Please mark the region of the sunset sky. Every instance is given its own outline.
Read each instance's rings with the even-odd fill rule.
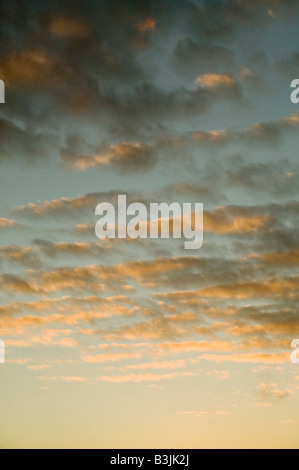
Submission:
[[[299,364],[290,363],[291,341],[299,337],[299,199],[299,105],[292,104],[290,82],[299,76],[299,0],[55,0],[29,1],[5,0],[0,5],[0,77],[6,85],[5,104],[0,104],[0,336],[6,347],[6,364],[0,364],[0,448],[274,448],[299,446]],[[184,239],[97,239],[95,208],[101,202],[117,203],[118,194],[126,194],[129,202],[204,203],[204,243],[200,250],[184,250]]]

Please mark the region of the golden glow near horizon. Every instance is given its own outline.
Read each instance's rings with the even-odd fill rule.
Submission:
[[[0,393],[1,403],[0,448],[298,448],[299,372],[298,355],[299,321],[298,306],[299,278],[298,198],[299,180],[298,146],[299,110],[297,100],[299,4],[294,0],[204,2],[105,0],[98,2],[9,1],[1,13],[0,78],[5,84],[5,101],[0,104]],[[178,216],[171,217],[170,238],[97,238],[95,208],[104,201],[116,207],[119,195],[126,195],[127,204],[176,203],[204,204],[202,248],[186,251],[183,238],[172,237]],[[190,224],[194,227],[195,211],[190,213]],[[159,226],[166,220],[159,214],[156,219]]]

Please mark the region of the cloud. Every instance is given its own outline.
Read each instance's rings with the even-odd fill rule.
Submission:
[[[107,341],[124,340],[132,340],[141,339],[147,341],[158,339],[173,339],[183,335],[185,331],[175,326],[171,321],[164,317],[158,317],[152,319],[149,321],[138,322],[132,325],[121,327],[117,329],[111,329],[106,332],[106,337]]]
[[[288,397],[293,394],[293,391],[289,389],[285,389],[283,390],[279,389],[277,384],[275,383],[260,383],[258,387],[260,395],[263,400],[274,399],[282,399]]]
[[[40,376],[37,378],[41,381],[45,381],[56,382],[58,381],[58,378],[54,376],[50,377],[51,376]]]
[[[282,0],[277,1],[275,0],[253,0],[241,3],[237,0],[230,0],[225,2],[212,3],[205,1],[198,4],[188,3],[187,9],[188,13],[188,28],[195,37],[213,42],[233,40],[244,32],[248,34],[250,30],[252,34],[263,26],[264,28],[270,25],[273,20],[273,16],[269,14],[269,9],[274,10],[277,16],[282,13],[293,14],[297,11],[298,5],[295,0],[289,0],[285,2]]]
[[[32,277],[37,288],[46,293],[69,289],[83,292],[84,291],[104,291],[117,288],[125,291],[133,289],[120,274],[117,269],[109,268],[109,266],[104,266],[90,265],[76,268],[63,268],[47,272],[32,272]]]
[[[197,77],[196,82],[204,87],[209,88],[226,87],[231,88],[229,87],[233,87],[237,84],[236,83],[234,79],[228,75],[222,74],[204,74]]]
[[[67,377],[63,376],[59,378],[61,379],[61,380],[68,383],[79,383],[86,382],[87,380],[86,378],[77,376],[73,376]]]
[[[299,263],[299,249],[295,249],[293,250],[289,250],[285,252],[281,253],[270,253],[258,255],[252,255],[251,257],[255,259],[263,265],[289,266],[297,266]]]
[[[126,191],[118,190],[119,191],[103,192],[89,193],[77,196],[72,198],[64,197],[47,201],[38,201],[35,203],[30,203],[16,207],[11,211],[14,215],[20,218],[28,218],[33,219],[46,217],[64,221],[66,216],[68,216],[70,220],[85,216],[94,216],[95,208],[100,202],[108,202],[117,205],[118,197],[119,194],[126,194]],[[127,203],[136,202],[144,202],[144,196],[127,194]]]
[[[156,23],[154,19],[150,17],[146,17],[148,18],[143,19],[137,23],[136,28],[139,31],[143,33],[146,32],[152,32],[156,29],[155,28]]]
[[[191,410],[193,411],[181,411],[177,412],[178,417],[179,416],[194,417],[199,417],[206,416],[210,414],[210,412],[204,410],[199,412],[197,411]]]
[[[161,5],[157,0],[149,4],[115,1],[86,5],[83,11],[78,1],[71,5],[67,0],[53,4],[47,0],[38,7],[31,0],[23,6],[14,1],[3,9],[0,72],[6,82],[10,108],[3,111],[2,124],[5,143],[2,159],[11,160],[12,154],[28,161],[37,161],[42,156],[56,160],[61,157],[65,168],[83,169],[101,167],[109,167],[123,171],[127,168],[138,171],[152,168],[161,161],[170,159],[164,147],[157,142],[164,132],[167,136],[178,129],[176,124],[183,117],[185,123],[204,114],[214,104],[224,100],[235,103],[242,103],[243,89],[238,82],[257,84],[258,78],[247,63],[235,64],[236,49],[247,62],[247,46],[231,39],[246,26],[259,29],[273,22],[266,11],[287,12],[282,2],[248,2],[241,5],[238,1],[219,3],[216,8],[207,2],[196,4],[190,2]],[[77,152],[71,151],[67,141],[75,135],[86,141]],[[180,80],[172,82],[170,78],[178,69],[191,75],[191,82]],[[271,128],[252,129],[253,137],[268,132],[268,140],[271,141]],[[161,64],[169,64],[166,80],[161,80]],[[192,83],[197,77],[203,86],[192,87]],[[296,6],[294,2],[288,2],[288,8],[291,12]],[[150,52],[148,56],[139,51],[148,48]],[[223,86],[232,93],[223,93]],[[167,42],[167,47],[156,46]],[[237,133],[230,137],[238,140]],[[211,141],[216,141],[214,132]],[[157,59],[152,63],[152,55]]]
[[[285,159],[269,163],[255,162],[246,164],[239,158],[231,168],[228,167],[229,162],[226,162],[226,168],[222,172],[220,180],[225,187],[235,187],[244,192],[250,194],[254,191],[259,193],[263,198],[267,197],[270,200],[274,198],[292,197],[297,193],[299,186],[299,179],[296,171],[288,171],[289,161]],[[216,173],[213,178],[217,179]]]
[[[65,167],[80,170],[85,170],[91,168],[111,166],[126,172],[144,170],[152,167],[155,163],[154,149],[149,144],[124,142],[123,143],[102,149],[100,147],[98,153],[95,148],[92,153],[78,155],[70,153],[66,148],[62,150],[61,154]]]
[[[33,204],[35,203],[30,203],[26,206],[21,206],[15,209],[14,212],[16,215],[25,216],[41,216],[46,215],[53,216],[67,213],[77,209],[81,210],[87,207],[89,207],[93,204],[94,198],[92,195],[87,195],[83,196],[79,196],[75,199],[65,198],[65,197],[58,200],[48,201],[41,203]]]
[[[0,218],[0,230],[3,229],[12,228],[16,226],[18,224],[13,220],[12,220],[4,218]]]
[[[198,145],[203,145],[222,146],[226,144],[241,143],[246,144],[250,143],[255,144],[266,144],[271,146],[275,146],[280,143],[281,139],[290,132],[296,132],[299,126],[299,116],[296,114],[291,114],[278,120],[266,123],[255,123],[247,127],[240,130],[231,130],[217,129],[210,131],[202,131],[193,133],[192,137],[197,141]]]
[[[41,262],[39,257],[30,246],[20,247],[11,245],[7,246],[0,247],[0,262],[4,260],[11,263],[14,263],[29,267],[36,267],[40,266]]]
[[[289,362],[289,354],[285,353],[248,353],[246,354],[239,354],[223,355],[207,354],[199,356],[199,359],[209,361],[220,363],[224,362],[247,363],[260,364],[258,363],[265,364],[283,364]]]
[[[284,424],[290,423],[292,423],[295,421],[292,419],[286,419],[284,420],[279,420],[276,422]]]
[[[224,341],[193,341],[189,342],[183,342],[171,343],[167,342],[160,345],[161,350],[163,350],[169,353],[189,352],[200,351],[215,351],[228,352],[233,350],[237,347],[235,344]]]
[[[7,290],[18,293],[28,294],[32,294],[36,293],[36,290],[33,285],[20,277],[15,275],[9,274],[0,274],[0,278],[1,288],[3,290]]]
[[[92,363],[113,362],[117,362],[128,359],[135,359],[140,357],[140,353],[112,353],[110,354],[86,355],[83,359],[85,362]]]
[[[223,234],[242,233],[246,233],[255,232],[266,224],[270,219],[270,217],[266,215],[263,216],[259,215],[251,215],[248,209],[233,207],[219,207],[210,212],[206,212],[204,215],[204,231]]]
[[[30,50],[25,52],[16,52],[10,55],[3,56],[0,62],[0,75],[4,78],[6,85],[15,87],[20,86],[39,86],[41,81],[49,80],[49,76],[51,76],[54,65],[50,57],[49,57],[39,50]]]
[[[13,302],[0,306],[1,328],[9,328],[13,329],[19,326],[23,327],[48,324],[48,323],[68,325],[77,325],[84,322],[93,323],[97,320],[104,319],[115,316],[128,316],[133,315],[136,310],[136,306],[132,300],[124,296],[108,297],[106,298],[93,296],[75,297],[64,296],[53,299],[47,298],[40,300],[29,302]]]
[[[167,294],[157,294],[157,297],[163,300],[168,298],[177,299],[186,298],[184,299],[199,297],[217,298],[217,297],[229,299],[231,298],[240,299],[244,298],[244,299],[264,297],[278,297],[285,296],[286,298],[291,297],[296,295],[296,289],[298,289],[298,284],[299,280],[297,275],[292,277],[283,279],[274,278],[263,281],[255,281],[241,282],[233,284],[228,284],[218,285],[201,289],[197,291],[189,291],[175,292]]]
[[[33,241],[36,249],[40,250],[41,253],[49,258],[53,258],[64,257],[68,256],[71,257],[91,257],[96,258],[100,257],[101,259],[109,257],[109,251],[112,246],[108,244],[91,243],[81,242],[63,242],[55,243],[45,240],[37,239]]]
[[[41,364],[39,365],[27,365],[27,369],[35,371],[40,370],[47,369],[53,367],[52,365],[46,364]]]
[[[98,379],[101,381],[116,383],[122,383],[133,382],[137,383],[148,382],[159,382],[164,380],[168,380],[185,377],[190,377],[194,375],[193,373],[189,372],[176,373],[172,373],[162,374],[159,375],[155,374],[132,374],[116,376],[102,376]]]
[[[61,328],[56,328],[50,329],[44,328],[38,329],[34,329],[30,331],[23,329],[22,326],[15,325],[12,331],[8,329],[1,330],[3,334],[7,337],[6,344],[9,346],[20,348],[31,348],[38,345],[46,347],[57,346],[65,348],[75,348],[79,346],[79,341],[71,336],[73,332],[71,329]],[[24,333],[26,330],[26,336]]]
[[[189,27],[194,35],[203,39],[218,40],[236,35],[240,28],[255,23],[259,19],[256,15],[255,7],[253,9],[251,4],[246,2],[242,4],[235,0],[231,0],[231,1],[224,3],[217,2],[217,9],[215,5],[208,2],[204,2],[200,4],[190,4],[189,23]]]
[[[66,17],[61,17],[57,16],[52,18],[49,22],[49,31],[53,34],[57,36],[64,37],[80,37],[88,35],[89,30],[87,26],[76,18]]]
[[[135,364],[126,365],[125,368],[126,369],[147,370],[150,369],[169,369],[186,368],[187,365],[186,361],[182,360],[176,360],[174,361],[154,362],[145,363],[139,364]]]
[[[140,46],[152,48],[161,63],[173,55],[172,47],[168,53],[164,48],[157,48],[153,37],[163,44],[168,36],[169,26],[165,20],[165,10],[176,25],[180,19],[175,8],[155,1],[150,5],[103,1],[100,5],[86,5],[83,12],[78,1],[71,5],[66,0],[54,6],[47,1],[38,8],[29,2],[23,8],[13,0],[12,6],[4,8],[2,17],[3,33],[0,66],[0,73],[6,82],[10,108],[2,113],[9,124],[5,127],[7,135],[9,126],[15,126],[14,132],[18,138],[10,138],[3,159],[9,159],[9,152],[23,136],[23,158],[30,160],[29,156],[61,157],[66,167],[70,167],[74,156],[74,167],[83,169],[109,165],[124,170],[127,165],[141,169],[149,168],[156,162],[151,145],[168,125],[169,119],[173,122],[180,120],[182,115],[188,120],[201,115],[219,100],[240,101],[241,92],[225,96],[215,86],[210,89],[193,89],[191,83],[179,84],[173,87],[165,86],[159,78],[159,67],[154,68],[148,59],[140,55]],[[232,53],[229,48],[197,41],[191,38],[181,25],[178,32],[180,39],[175,48],[175,58],[180,62],[196,56],[201,64],[220,61],[224,66],[232,61]],[[73,155],[67,144],[67,134],[71,138],[75,133],[88,141],[80,153]],[[185,6],[180,5],[182,16],[188,20],[192,4],[187,1]],[[100,152],[102,138],[98,136],[100,128],[108,142]],[[224,78],[228,72],[213,70],[209,74],[218,73]],[[108,26],[106,18],[110,18],[113,29]],[[87,139],[85,130],[88,126],[89,130]]]
[[[230,378],[230,372],[227,370],[214,370],[212,371],[207,373],[208,376],[210,376],[214,377],[219,380],[226,380]]]

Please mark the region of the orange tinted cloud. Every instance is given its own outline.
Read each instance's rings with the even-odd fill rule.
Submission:
[[[287,363],[290,359],[289,353],[247,353],[245,354],[233,354],[229,355],[209,354],[204,354],[198,357],[200,359],[219,363],[226,362],[247,363],[251,363],[255,364],[259,363],[268,364],[282,364]]]
[[[17,276],[8,274],[3,274],[1,275],[0,276],[0,280],[1,288],[4,290],[9,290],[18,293],[25,293],[29,294],[36,293],[36,290],[34,286],[29,282]]]
[[[0,260],[4,259],[10,262],[17,263],[22,265],[31,267],[40,265],[40,260],[38,255],[35,251],[35,249],[29,246],[25,246],[21,247],[11,245],[7,246],[0,247]]]
[[[275,279],[262,282],[255,281],[251,282],[246,282],[235,284],[219,286],[203,289],[200,291],[200,295],[210,297],[235,298],[247,298],[277,296],[286,295],[288,296],[297,292],[299,287],[299,278],[297,277],[286,279]]]
[[[59,346],[69,348],[78,347],[78,341],[71,337],[73,331],[69,329],[46,329],[34,330],[31,332],[20,328],[16,329],[4,331],[6,338],[6,343],[8,346],[21,347],[30,347],[38,345],[49,346]],[[8,338],[12,336],[13,340]]]
[[[102,167],[110,165],[117,166],[123,170],[134,168],[134,170],[149,167],[154,163],[153,153],[153,149],[148,145],[136,142],[131,143],[124,142],[120,144],[111,146],[99,153],[93,153],[84,155],[80,155],[73,157],[69,157],[64,151],[62,154],[66,168],[73,168],[79,170],[85,170],[89,168]]]
[[[49,31],[54,35],[64,37],[62,36],[68,37],[85,36],[88,32],[87,26],[82,23],[77,19],[74,18],[59,17],[53,18],[50,22],[49,27]]]
[[[299,287],[299,276],[294,276],[286,279],[270,279],[263,281],[252,281],[229,284],[218,285],[195,291],[189,291],[175,292],[163,294],[156,294],[157,297],[161,299],[185,299],[183,300],[193,299],[198,296],[200,298],[205,297],[210,298],[217,297],[226,299],[239,298],[237,299],[248,298],[268,297],[279,296],[284,296],[291,297],[297,294]]]
[[[51,368],[54,366],[47,364],[41,364],[39,365],[27,365],[27,369],[37,371],[37,370],[41,370]]]
[[[14,211],[16,214],[30,216],[53,215],[53,216],[66,213],[72,211],[76,209],[83,209],[88,207],[92,208],[95,201],[93,195],[80,195],[76,198],[69,198],[63,197],[59,199],[55,200],[33,203],[17,207]]]
[[[156,23],[154,19],[150,17],[147,17],[139,22],[136,26],[136,29],[141,32],[152,32],[156,29],[155,28]]]
[[[88,355],[83,358],[85,362],[91,363],[112,362],[116,362],[121,361],[127,359],[135,359],[140,357],[141,355],[138,353],[113,353],[109,354],[103,353],[105,354],[89,355]]]
[[[80,383],[85,382],[88,380],[85,378],[77,376],[73,376],[67,377],[61,376],[63,377],[60,377],[61,380],[70,383]]]
[[[162,350],[179,353],[180,352],[205,351],[209,351],[228,352],[236,349],[236,344],[223,341],[200,341],[196,342],[192,341],[190,342],[164,343],[160,344],[159,347]]]
[[[14,86],[39,85],[43,79],[44,79],[49,75],[53,68],[53,63],[49,57],[40,51],[31,50],[33,51],[29,51],[20,53],[15,53],[9,56],[5,57],[0,62],[0,74],[5,80],[8,85]]]
[[[182,377],[190,377],[194,375],[192,372],[188,372],[178,373],[172,372],[174,373],[160,374],[162,375],[150,374],[142,374],[138,375],[134,374],[115,376],[103,376],[99,378],[99,380],[109,382],[116,383],[137,382],[135,383],[146,382],[159,382],[163,380],[168,380],[177,378]]]
[[[285,398],[294,393],[292,390],[288,389],[281,390],[276,383],[261,383],[258,388],[261,396],[264,400],[273,398],[278,399],[280,399]]]
[[[290,250],[286,252],[282,253],[271,253],[260,255],[255,255],[251,256],[251,257],[256,259],[262,263],[262,264],[285,265],[290,266],[295,265],[299,265],[299,249],[294,249],[296,250]]]
[[[147,370],[148,369],[170,369],[185,368],[187,364],[185,360],[176,360],[174,361],[154,362],[139,364],[127,365],[126,364],[125,369]]]
[[[272,18],[275,19],[276,17],[276,13],[270,8],[268,8],[267,11],[268,15]]]
[[[209,212],[204,212],[204,231],[209,232],[222,234],[249,233],[255,231],[262,227],[270,220],[269,216],[252,215],[242,214],[241,210],[234,210],[230,208],[221,207]]]
[[[198,143],[207,144],[223,145],[229,143],[241,142],[245,144],[248,142],[251,143],[264,143],[272,146],[278,143],[285,132],[297,130],[299,123],[299,118],[298,114],[291,113],[290,115],[274,121],[274,120],[267,123],[257,122],[245,128],[237,130],[227,129],[228,130],[218,129],[207,131],[201,131],[192,133],[192,138],[196,140]]]

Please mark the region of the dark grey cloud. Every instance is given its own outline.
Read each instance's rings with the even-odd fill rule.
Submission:
[[[47,156],[48,152],[47,148],[49,143],[48,139],[43,135],[38,134],[31,129],[22,128],[10,121],[0,118],[0,143],[1,147],[0,160],[8,160],[23,159],[29,163],[35,163]]]
[[[10,245],[8,246],[4,246],[0,247],[0,263],[3,264],[4,262],[32,268],[41,267],[41,261],[39,256],[32,247],[28,246],[19,247],[19,246]]]
[[[173,125],[183,117],[187,121],[206,112],[212,104],[224,100],[241,103],[242,92],[238,86],[224,89],[220,87],[212,89],[202,87],[174,86],[162,85],[156,78],[157,72],[144,52],[150,48],[159,53],[153,37],[157,36],[157,42],[163,42],[169,33],[169,13],[175,27],[182,15],[189,18],[190,9],[196,8],[191,2],[148,2],[118,1],[86,2],[83,9],[81,1],[45,2],[28,1],[25,6],[14,0],[2,4],[1,26],[0,74],[7,84],[7,101],[11,105],[1,108],[2,119],[9,123],[23,121],[22,128],[14,131],[19,133],[13,140],[20,140],[25,154],[30,138],[19,134],[30,125],[38,135],[31,135],[32,144],[28,150],[32,155],[48,153],[39,146],[40,134],[51,134],[51,146],[57,157],[67,145],[62,136],[71,135],[70,128],[92,124],[119,144],[132,140],[141,139],[143,144],[161,131],[162,126]],[[197,55],[202,67],[212,62],[229,67],[233,60],[231,52],[222,46],[205,44],[183,35],[175,47],[174,56],[179,66],[188,69]],[[152,157],[147,153],[146,157],[132,158],[132,162],[141,162],[141,168],[151,167]],[[131,162],[130,158],[122,164],[122,160],[112,161],[122,169]],[[199,8],[210,12],[210,7],[208,3]],[[230,11],[229,2],[219,9]],[[159,60],[166,61],[162,53]],[[94,146],[100,146],[100,142],[94,142]],[[21,155],[18,147],[15,154]]]

